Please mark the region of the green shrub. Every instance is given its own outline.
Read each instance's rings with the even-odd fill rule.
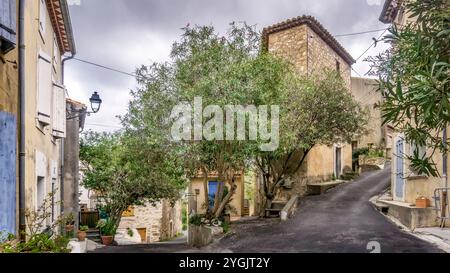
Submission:
[[[128,236],[133,237],[134,235],[134,233],[132,229],[128,228],[127,227],[127,232]]]
[[[226,234],[230,231],[230,224],[224,221],[225,222],[222,222],[221,226],[223,230],[223,233]]]
[[[203,215],[197,214],[192,216],[191,215],[189,222],[192,225],[198,226],[202,226],[204,224],[203,221],[203,217],[204,219]]]
[[[79,231],[86,232],[90,229],[89,228],[88,226],[80,226]]]
[[[111,221],[109,219],[105,220],[106,219],[102,219],[97,222],[97,227],[99,230],[101,235],[104,236],[113,236],[115,235],[117,230],[117,226]]]

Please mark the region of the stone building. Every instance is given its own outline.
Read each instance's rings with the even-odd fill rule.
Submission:
[[[64,147],[63,176],[64,186],[63,190],[64,198],[64,213],[67,214],[79,215],[79,201],[80,197],[79,193],[80,169],[80,162],[79,158],[80,148],[80,133],[84,129],[85,121],[87,114],[87,107],[82,103],[70,99],[66,99],[66,111],[67,115],[66,130],[66,137],[64,143]],[[79,229],[79,217],[75,217],[75,229]]]
[[[357,140],[352,143],[352,148],[375,147],[385,150],[385,156],[390,157],[392,145],[392,139],[393,129],[389,124],[384,125],[380,106],[383,101],[382,93],[377,90],[378,86],[376,79],[367,78],[351,77],[351,91],[354,98],[361,106],[368,110],[369,114],[369,118],[367,130],[367,133]]]
[[[153,243],[170,239],[178,236],[182,234],[182,200],[176,201],[173,205],[168,201],[164,200],[153,204],[148,203],[143,206],[132,206],[122,214],[122,218],[117,231],[116,239],[120,240],[126,237],[126,241],[133,241],[136,243]],[[80,185],[79,190],[79,206],[81,211],[88,211],[93,212],[97,211],[97,198],[95,191],[89,190]],[[80,177],[83,178],[83,173],[81,170]],[[130,229],[133,236],[128,235]]]
[[[128,211],[123,214],[118,230],[118,234],[126,234],[129,229],[133,230],[133,233],[139,234],[139,239],[144,243],[152,243],[171,239],[182,234],[182,216],[181,201],[177,201],[173,206],[167,201],[162,201],[155,204],[147,204],[144,206],[131,207]]]
[[[0,228],[18,234],[19,226],[23,229],[26,223],[23,211],[27,209],[32,210],[38,209],[49,193],[53,192],[52,205],[52,217],[48,219],[47,224],[56,219],[62,210],[58,204],[62,196],[59,190],[61,186],[62,142],[66,135],[65,90],[63,83],[63,57],[66,53],[70,55],[75,54],[75,47],[68,8],[66,0],[36,0],[32,1],[14,0],[1,0],[0,5],[0,120],[1,127],[0,162],[0,214]]]
[[[203,174],[199,173],[198,177],[191,179],[191,182],[189,186],[189,213],[196,212],[194,213],[203,214],[206,212],[205,203],[205,196],[204,181]],[[237,187],[230,203],[231,210],[230,213],[232,217],[241,217],[247,215],[248,205],[246,207],[245,200],[245,175],[239,174],[236,178],[235,182]],[[208,191],[208,201],[209,206],[213,206],[214,201],[218,185],[218,177],[216,173],[210,173],[208,177],[208,183],[207,187]]]
[[[351,86],[351,65],[356,62],[352,57],[336,40],[314,17],[308,16],[300,16],[268,27],[263,30],[263,46],[271,53],[284,58],[292,63],[299,74],[308,76],[315,75],[320,75],[324,69],[335,70],[339,72],[350,90]],[[307,157],[303,168],[297,175],[292,189],[283,191],[280,198],[284,199],[288,198],[294,193],[302,195],[306,194],[306,184],[309,182],[320,182],[331,180],[333,176],[337,178],[352,167],[352,148],[350,144],[346,143],[337,143],[332,146],[318,146],[314,148]]]
[[[418,146],[405,140],[405,136],[403,132],[396,127],[392,137],[392,150],[391,155],[392,159],[391,170],[391,196],[381,201],[389,206],[389,213],[405,225],[413,229],[419,227],[436,226],[440,224],[440,216],[449,217],[450,213],[449,206],[449,199],[448,195],[443,195],[444,191],[448,191],[448,179],[446,174],[450,166],[449,162],[445,163],[443,154],[436,152],[432,158],[438,171],[443,177],[430,177],[418,174],[414,172],[409,161],[406,156],[413,155],[414,151],[418,151],[421,154],[433,153],[425,147]],[[402,2],[397,0],[386,0],[380,17],[380,21],[387,24],[394,24],[399,28],[408,22],[413,22],[414,18],[410,17],[408,12],[402,4]],[[427,208],[416,208],[416,199],[423,197],[430,201]],[[443,138],[443,132],[436,133],[439,138]],[[447,130],[450,131],[450,126]]]
[[[18,122],[20,118],[19,113],[19,95],[18,52],[16,30],[16,20],[17,8],[15,4],[7,1],[0,1],[0,216],[0,231],[4,231],[10,233],[16,233],[17,229],[17,218],[16,209],[18,205],[17,185],[18,175],[18,146],[19,126]]]

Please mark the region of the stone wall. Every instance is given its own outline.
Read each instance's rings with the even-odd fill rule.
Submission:
[[[181,201],[176,202],[173,208],[169,201],[162,201],[154,205],[150,204],[150,203],[144,206],[139,206],[134,208],[134,213],[128,217],[122,217],[119,227],[119,229],[125,230],[129,228],[138,230],[142,229],[146,229],[146,236],[145,243],[153,243],[172,238],[180,234],[182,231]]]
[[[351,65],[348,63],[336,52],[316,33],[308,26],[305,24],[273,33],[268,36],[268,51],[273,54],[284,58],[293,64],[297,72],[301,75],[319,75],[323,73],[325,69],[334,70],[338,69],[350,92],[351,82]],[[324,146],[318,146],[313,148],[307,157],[303,167],[298,173],[293,176],[294,183],[291,189],[284,189],[279,192],[277,197],[281,199],[287,200],[295,194],[302,196],[306,194],[306,184],[309,182],[322,182],[331,180],[336,171],[335,169],[336,157],[336,147],[338,146],[342,148],[341,159],[341,174],[352,167],[352,152],[351,145],[347,144],[342,145]],[[261,199],[257,202],[261,203]]]
[[[377,91],[377,83],[375,79],[365,78],[361,78],[351,77],[351,92],[356,101],[363,107],[369,111],[370,116],[367,130],[368,130],[367,134],[361,137],[358,141],[358,147],[367,147],[372,144],[378,147],[385,147],[387,143],[391,142],[391,136],[387,137],[387,128],[383,124],[380,108],[376,107],[383,99],[381,93]]]
[[[349,64],[341,57],[318,35],[314,31],[306,26],[308,35],[307,37],[308,45],[308,71],[309,75],[321,75],[324,71],[324,69],[335,70],[337,69],[337,61],[339,64],[339,68],[341,76],[346,83],[349,90],[350,90],[351,80],[351,65]]]
[[[275,55],[283,58],[290,61],[294,66],[298,73],[302,75],[306,75],[308,67],[308,51],[307,32],[308,27],[304,25],[299,26],[288,29],[270,34],[268,38],[268,48],[269,52]]]

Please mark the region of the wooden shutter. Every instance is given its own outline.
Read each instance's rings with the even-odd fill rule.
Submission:
[[[59,60],[59,56],[60,56],[58,44],[55,36],[54,40],[53,51],[53,67],[56,74],[58,70],[57,71]]]
[[[53,118],[52,127],[53,136],[57,138],[64,138],[66,130],[66,112],[65,91],[64,87],[57,84],[53,82]]]
[[[47,17],[47,9],[45,0],[39,0],[40,4],[39,6],[40,10],[39,17],[39,30],[43,40],[45,40],[46,27]]]
[[[0,0],[0,41],[1,39],[0,46],[0,51],[4,53],[8,52],[15,47],[16,43],[16,15],[17,11],[16,6],[16,0]]]
[[[42,123],[46,125],[50,124],[51,119],[51,115],[52,89],[52,81],[51,79],[52,75],[50,58],[43,53],[40,53],[38,60],[38,79],[37,110],[38,120]]]

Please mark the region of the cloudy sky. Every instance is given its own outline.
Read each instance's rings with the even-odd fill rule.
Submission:
[[[69,0],[71,16],[77,49],[77,58],[86,60],[131,73],[140,65],[167,60],[171,45],[181,34],[180,28],[188,24],[212,25],[222,34],[230,23],[243,21],[256,26],[260,30],[265,27],[299,15],[313,15],[334,35],[339,35],[387,28],[378,20],[384,0]],[[71,98],[86,103],[93,91],[98,91],[104,101],[100,112],[88,118],[86,128],[99,131],[111,131],[120,128],[120,124],[116,116],[125,113],[129,98],[129,90],[136,87],[135,80],[131,77],[72,60],[66,63],[66,84]],[[373,42],[372,38],[380,36],[381,32],[336,38],[349,52],[355,58],[359,57]],[[353,68],[362,76],[368,71],[368,64],[363,62],[365,56],[373,55],[384,49],[385,45],[381,44],[371,49]]]

